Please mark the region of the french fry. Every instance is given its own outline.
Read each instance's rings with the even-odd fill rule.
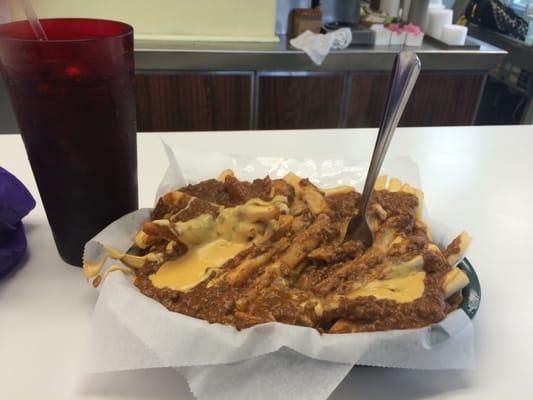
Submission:
[[[469,236],[467,232],[462,232],[449,244],[447,248],[444,252],[444,254],[450,266],[456,265],[463,257],[465,252],[471,241],[471,237]]]
[[[382,175],[377,178],[374,190],[385,190],[387,186],[388,178],[388,176],[386,175]]]
[[[395,178],[391,178],[388,184],[388,191],[392,192],[396,192],[400,190],[403,184],[399,179]]]
[[[459,268],[456,267],[451,270],[445,275],[443,285],[444,297],[448,298],[461,290],[469,284],[469,280],[465,273]]]

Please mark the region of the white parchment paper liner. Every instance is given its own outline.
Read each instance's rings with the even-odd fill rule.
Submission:
[[[110,274],[102,286],[94,313],[86,369],[90,373],[161,367],[176,367],[186,377],[192,391],[199,399],[218,398],[239,399],[289,397],[316,399],[326,399],[355,364],[372,366],[423,369],[468,369],[474,367],[473,326],[463,310],[456,310],[440,323],[427,328],[351,334],[320,334],[314,329],[271,322],[237,332],[233,327],[215,324],[168,311],[159,303],[141,294],[128,277],[118,271]],[[340,160],[290,160],[273,157],[249,157],[187,152],[174,150],[165,145],[169,161],[169,167],[156,195],[156,200],[162,194],[188,183],[217,176],[224,169],[231,167],[240,178],[248,180],[267,175],[281,177],[290,171],[310,179],[323,188],[346,184],[362,188],[368,163],[364,162]],[[149,209],[142,209],[123,217],[106,228],[86,245],[84,259],[94,260],[103,254],[102,243],[127,251],[141,223],[149,218]],[[415,187],[421,187],[417,166],[409,158],[397,158],[386,162],[382,172],[397,177]],[[461,230],[452,230],[428,218],[434,240],[441,245],[447,244]]]

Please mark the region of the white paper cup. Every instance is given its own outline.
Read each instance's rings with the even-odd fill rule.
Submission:
[[[444,42],[449,45],[464,45],[467,36],[468,28],[464,26],[449,24],[451,25],[445,25],[443,26],[440,40]]]
[[[445,25],[452,25],[453,12],[452,10],[444,9],[433,9],[429,11],[427,33],[431,36],[437,39],[440,39],[442,34],[442,30]]]

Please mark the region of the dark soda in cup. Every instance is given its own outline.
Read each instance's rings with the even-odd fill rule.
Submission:
[[[138,208],[136,133],[134,87],[133,27],[119,22],[89,19],[45,19],[41,21],[49,40],[41,42],[35,38],[28,22],[23,21],[0,25],[0,67],[8,89],[26,149],[59,253],[64,260],[73,265],[81,265],[84,244],[107,225],[123,215]]]

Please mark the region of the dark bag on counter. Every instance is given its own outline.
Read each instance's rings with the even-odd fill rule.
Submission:
[[[511,8],[504,5],[499,0],[471,0],[467,6],[465,12],[465,16],[468,21],[481,27],[514,37],[521,40],[525,40],[528,28],[528,23],[521,17],[514,12]]]

